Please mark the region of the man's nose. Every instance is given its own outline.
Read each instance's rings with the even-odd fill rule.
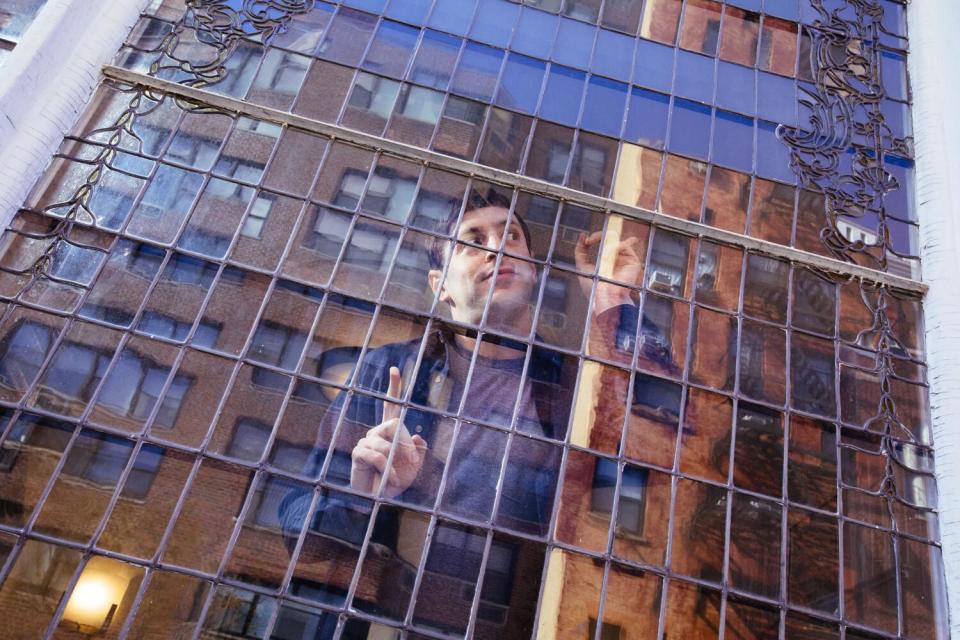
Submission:
[[[487,235],[485,247],[494,252],[499,251],[502,241],[502,235],[497,233],[491,233]]]

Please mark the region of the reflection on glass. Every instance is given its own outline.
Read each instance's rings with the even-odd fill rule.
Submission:
[[[727,601],[725,617],[725,637],[737,637],[752,640],[759,640],[765,638],[773,638],[778,636],[780,624],[780,612],[774,607],[758,604],[738,599],[731,598]]]
[[[230,536],[225,533],[232,532],[252,478],[252,471],[230,464],[208,459],[204,459],[191,485],[175,523],[163,556],[164,561],[210,573],[216,572]],[[145,613],[142,606],[140,612]]]
[[[743,304],[744,314],[754,317],[782,324],[786,321],[786,313],[788,290],[789,264],[781,261],[751,253],[747,258]]]
[[[356,210],[360,202],[374,156],[373,152],[340,142],[334,142],[330,147],[314,189],[312,198],[345,209]]]
[[[273,288],[270,297],[261,314],[247,351],[247,357],[256,361],[291,371],[297,368],[324,294],[319,290],[289,281],[278,281]]]
[[[380,24],[373,41],[365,56],[363,67],[372,71],[396,78],[401,78],[416,45],[419,33],[418,29],[396,22],[385,20]]]
[[[328,145],[328,139],[287,127],[284,132],[276,152],[272,157],[263,182],[265,187],[301,197],[307,194]]]
[[[82,316],[125,328],[130,326],[149,286],[160,269],[165,254],[163,250],[145,244],[135,243],[128,240],[120,240],[115,244],[106,264],[100,273],[78,314]],[[117,291],[123,291],[124,295],[118,296]]]
[[[725,483],[728,476],[733,408],[733,402],[731,398],[696,388],[690,388],[685,411],[681,445],[680,468],[684,473],[718,482]]]
[[[554,548],[550,553],[543,591],[536,638],[584,637],[588,632],[591,620],[595,623],[598,618],[604,565],[600,560]]]
[[[717,637],[717,631],[720,626],[721,593],[705,587],[679,581],[670,581],[668,591],[664,636],[672,638],[700,638],[704,639]]]
[[[738,323],[736,317],[711,311],[705,308],[695,307],[690,360],[690,380],[723,391],[733,391],[737,346],[737,335]]]
[[[723,557],[727,503],[727,492],[724,488],[681,478],[678,483],[672,524],[673,534],[672,569],[682,574],[714,582],[720,582],[723,574]]]
[[[558,540],[597,552],[605,552],[608,543],[610,519],[612,512],[617,481],[618,469],[616,461],[582,452],[571,450],[567,456],[559,498],[559,508],[554,535]],[[639,516],[624,515],[624,521],[634,525],[639,517],[639,527],[642,532],[642,510]],[[621,491],[621,496],[636,492],[625,484]],[[622,499],[620,507],[630,507],[626,500]],[[642,484],[639,492],[642,503]]]
[[[307,74],[297,100],[292,109],[293,113],[324,122],[335,122],[345,101],[354,76],[354,69],[316,59],[314,59]],[[312,15],[320,13],[316,10],[305,15]]]
[[[687,49],[707,54],[712,56],[716,54],[720,31],[722,4],[710,0],[688,0],[685,6],[683,17],[683,26],[680,38],[680,46]]]
[[[758,68],[787,76],[793,76],[797,63],[797,24],[768,15],[764,19],[761,31],[757,64]],[[801,67],[805,66],[805,61],[801,58]]]
[[[392,225],[360,217],[354,226],[333,282],[334,286],[352,294],[368,298],[375,298],[379,295],[398,244],[400,229]]]
[[[743,494],[734,493],[732,502],[731,515],[729,578],[732,585],[745,591],[777,599],[780,591],[781,505]]]
[[[74,429],[72,425],[24,413],[13,426],[0,447],[0,458],[2,465],[0,475],[0,499],[4,507],[0,510],[0,522],[8,526],[23,528],[37,505],[70,440]]]
[[[788,475],[788,491],[791,501],[807,505],[827,511],[835,512],[837,503],[836,488],[837,451],[836,428],[831,424],[791,415]]]
[[[179,248],[220,259],[226,256],[236,230],[240,225],[245,212],[253,199],[255,192],[253,188],[217,178],[211,178],[202,194],[178,243]]]
[[[664,565],[669,522],[668,512],[670,507],[671,481],[669,474],[625,464],[622,475],[615,527],[614,552],[617,557],[637,562],[660,566]]]
[[[563,184],[572,150],[574,130],[544,121],[538,121],[531,143],[531,150],[524,173],[530,177],[539,178],[557,184]]]
[[[618,202],[646,209],[654,209],[656,205],[656,195],[661,171],[662,153],[636,145],[622,143],[619,162],[614,180],[612,198]]]
[[[458,38],[432,30],[425,30],[421,44],[408,76],[411,81],[431,87],[442,91],[446,89],[452,75],[462,41]]]
[[[703,220],[706,224],[738,233],[744,233],[746,224],[747,209],[750,199],[750,176],[720,167],[712,167],[707,188],[706,206]]]
[[[283,263],[282,270],[284,275],[315,284],[324,285],[328,282],[344,244],[352,223],[352,215],[320,205],[309,205],[301,219],[299,229]]]
[[[194,457],[171,449],[165,449],[151,445],[143,445],[137,454],[97,543],[102,548],[150,560],[156,552],[180,494],[193,465]]]
[[[143,576],[144,570],[138,566],[94,555],[85,565],[69,595],[58,624],[56,637],[71,638],[89,637],[90,633],[108,638],[114,638],[118,636],[130,611],[133,600]]]
[[[852,523],[843,523],[843,561],[845,617],[859,624],[879,629],[889,633],[895,633],[897,626],[897,579],[892,538],[884,532]]]
[[[435,128],[440,119],[445,97],[443,93],[412,85],[403,85],[385,134],[386,137],[416,146],[428,148]]]
[[[497,49],[476,43],[468,42],[462,54],[452,82],[451,90],[466,97],[475,99],[484,102],[491,102],[503,60],[503,53]]]
[[[405,222],[412,204],[421,168],[415,163],[388,156],[381,156],[370,178],[361,206],[362,211],[379,215],[398,222]]]
[[[510,171],[518,171],[523,158],[531,125],[532,118],[496,108],[491,108],[486,130],[480,152],[479,163]]]
[[[367,13],[343,7],[337,14],[330,25],[324,38],[320,45],[318,54],[323,57],[347,65],[356,67],[360,61],[372,34],[377,21],[376,17]]]
[[[481,103],[450,95],[447,99],[439,125],[433,143],[433,149],[440,152],[460,158],[473,159],[479,144],[481,132],[488,108]]]
[[[131,233],[162,242],[170,242],[187,215],[202,183],[202,175],[165,165],[162,165],[152,178],[137,207],[134,211],[128,228]]]
[[[788,244],[790,240],[794,205],[795,191],[793,187],[757,178],[755,182],[750,224],[750,235],[782,244]]]
[[[520,111],[531,114],[536,111],[546,66],[545,62],[513,53],[511,53],[507,60],[505,69],[500,79],[496,102],[499,106]]]
[[[746,66],[754,66],[759,36],[760,14],[727,5],[724,9],[723,31],[719,54],[722,59]]]
[[[783,419],[781,413],[758,405],[741,402],[738,409],[736,429],[736,444],[734,458],[734,484],[744,489],[776,497],[781,496],[783,480]]]
[[[114,489],[132,453],[133,443],[95,431],[83,430],[75,440],[67,456],[56,482],[46,500],[34,527],[40,532],[85,543],[93,533],[109,502]]]
[[[612,183],[614,166],[616,162],[618,143],[614,140],[585,132],[580,131],[574,150],[573,158],[567,185],[572,188],[589,193],[605,197],[609,194]]]
[[[219,398],[227,384],[228,379],[233,368],[233,363],[223,359],[197,351],[190,350],[186,353],[164,393],[154,417],[151,429],[152,435],[158,438],[197,447],[206,433],[217,404],[214,400]]]
[[[628,88],[626,84],[614,81],[598,76],[592,76],[588,84],[587,93],[581,125],[585,128],[602,134],[619,137],[625,109]]]
[[[682,386],[660,378],[636,373],[634,379],[631,411],[628,417],[627,433],[625,437],[624,454],[632,459],[672,469],[677,442],[682,392]]]
[[[136,328],[147,335],[164,338],[177,342],[185,341],[218,270],[218,265],[177,253],[171,255],[157,283],[151,292]],[[211,330],[209,325],[200,329],[201,332]]]
[[[410,224],[418,228],[448,235],[452,232],[455,220],[459,215],[467,185],[467,177],[435,168],[429,166],[423,173],[413,207]]]
[[[223,637],[263,637],[276,606],[276,599],[258,593],[220,584],[217,588],[203,622],[203,627],[198,637],[204,640],[210,640]]]
[[[786,335],[783,330],[756,322],[746,320],[742,323],[739,356],[739,389],[746,396],[773,404],[783,405],[785,401],[786,379]]]
[[[28,539],[21,549],[0,590],[0,606],[7,614],[7,622],[10,626],[6,632],[11,640],[30,640],[42,636],[66,591],[68,584],[81,560],[82,555],[80,551]]]
[[[27,391],[39,372],[56,339],[64,325],[63,321],[58,317],[19,307],[8,316],[0,330],[0,398],[7,401],[16,402]]]
[[[429,517],[414,511],[383,505],[376,514],[371,542],[367,547],[360,571],[360,579],[351,605],[359,611],[399,621],[404,618],[411,600],[414,577],[424,551]]]
[[[341,119],[341,125],[376,135],[381,135],[392,112],[399,92],[400,86],[398,82],[365,73],[359,73],[355,81],[353,88]]]
[[[191,636],[199,621],[200,608],[193,603],[204,601],[210,588],[210,583],[200,579],[180,573],[160,570],[155,570],[149,577],[149,582],[129,630],[130,637],[157,638],[175,636]]]
[[[836,610],[839,602],[839,530],[837,520],[817,513],[791,508],[788,518],[788,539],[787,596],[792,603],[833,614]]]
[[[98,388],[121,337],[117,332],[93,324],[77,322],[70,327],[41,377],[30,398],[31,405],[68,416],[78,416]]]
[[[541,117],[550,120],[569,126],[576,126],[579,116],[581,98],[584,92],[586,73],[558,65],[551,66],[540,110]]]
[[[475,588],[466,588],[459,597],[452,597],[451,588],[457,584],[475,585],[479,582],[481,565],[486,544],[487,535],[483,529],[463,526],[441,520],[434,529],[414,609],[414,624],[425,628],[453,634],[462,634],[466,632]],[[510,555],[511,549],[500,550]]]
[[[265,452],[275,422],[290,381],[290,377],[265,369],[243,364],[221,409],[209,446],[211,451],[249,462],[258,462]]]
[[[691,250],[691,239],[668,231],[658,229],[654,237],[646,277],[646,282],[649,289],[673,296],[688,297],[690,285],[691,263],[694,254]]]

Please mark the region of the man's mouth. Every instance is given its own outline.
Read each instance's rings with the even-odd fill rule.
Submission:
[[[502,265],[496,270],[492,270],[485,272],[480,281],[485,281],[491,279],[495,275],[499,278],[503,276],[514,276],[518,273],[515,268],[511,266]]]

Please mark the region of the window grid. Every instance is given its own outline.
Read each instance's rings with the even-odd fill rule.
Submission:
[[[748,601],[765,602],[779,609],[780,634],[786,633],[787,615],[782,612],[805,612],[816,616],[817,619],[830,619],[823,611],[805,608],[787,602],[786,543],[789,509],[794,503],[787,500],[788,493],[789,451],[790,451],[791,418],[783,424],[783,444],[780,453],[783,455],[780,498],[745,489],[737,484],[734,476],[734,463],[728,462],[726,483],[715,483],[709,479],[688,475],[681,468],[683,428],[678,424],[676,429],[676,442],[673,451],[673,462],[670,468],[656,465],[645,461],[636,461],[625,456],[626,436],[619,442],[617,455],[613,458],[619,467],[617,485],[614,491],[612,514],[607,529],[606,550],[613,548],[620,497],[624,464],[638,465],[644,469],[657,470],[669,474],[671,484],[670,505],[671,520],[676,508],[677,487],[680,480],[693,479],[722,488],[726,497],[724,539],[723,580],[720,581],[721,606],[719,619],[722,625],[732,600],[728,600],[727,595],[738,595],[747,598]],[[270,466],[266,457],[277,436],[282,416],[284,415],[296,384],[293,379],[287,381],[280,409],[278,410],[269,438],[256,465],[227,456],[204,450],[218,425],[214,421],[207,427],[207,433],[199,449],[175,444],[164,440],[154,440],[148,431],[151,422],[161,407],[158,401],[139,435],[134,436],[132,453],[118,480],[107,507],[105,508],[92,541],[102,533],[119,499],[121,489],[132,470],[138,453],[145,442],[155,442],[171,450],[181,450],[191,454],[202,454],[195,457],[189,477],[185,483],[154,558],[147,565],[144,565],[144,559],[136,556],[128,556],[99,548],[93,557],[114,557],[150,567],[140,585],[134,608],[135,610],[149,587],[150,578],[164,567],[160,554],[172,537],[175,523],[190,494],[204,458],[209,460],[221,460],[253,472],[249,488],[252,490],[245,493],[239,516],[218,564],[215,575],[187,567],[174,567],[177,572],[202,578],[215,578],[215,584],[230,584],[251,592],[275,595],[278,591],[264,588],[223,575],[236,546],[255,496],[254,490],[270,474],[284,476],[284,471]],[[778,538],[780,539],[780,574],[779,575],[780,598],[770,598],[729,585],[733,498],[738,495],[745,495],[775,503],[780,506],[781,531]],[[227,355],[227,359],[233,363],[229,380],[224,390],[234,388],[241,367],[246,363],[268,371],[290,375],[289,369],[249,359],[249,343],[254,339],[254,329],[258,326],[280,279],[289,280],[282,272],[282,265],[293,247],[296,230],[304,223],[309,202],[301,196],[295,196],[304,202],[298,214],[294,232],[286,244],[277,267],[272,270],[263,269],[262,273],[271,277],[256,317],[247,330],[240,356]],[[350,582],[350,592],[346,600],[348,604],[358,586],[358,580],[364,562],[362,559],[369,551],[374,524],[381,509],[391,505],[430,515],[430,523],[418,563],[414,588],[414,594],[423,579],[430,540],[437,526],[440,515],[446,520],[449,516],[439,506],[439,493],[430,509],[422,509],[404,502],[384,496],[381,489],[373,504],[362,547],[368,551],[364,551],[354,567],[354,575]],[[640,298],[638,305],[645,309],[647,301],[653,295],[665,297],[679,302],[688,302],[688,331],[685,337],[686,349],[682,367],[682,386],[687,390],[680,395],[680,415],[686,416],[689,393],[695,389],[708,389],[714,392],[717,390],[708,385],[700,385],[690,379],[692,347],[694,343],[693,330],[697,310],[712,306],[702,303],[694,290],[685,295],[675,296],[658,292],[655,294],[645,285],[637,289]],[[137,321],[142,315],[162,277],[171,256],[166,251],[148,286],[142,295],[128,328],[125,329],[120,343],[113,352],[111,364],[97,383],[97,388],[85,403],[83,413],[79,417],[69,418],[68,423],[82,424],[88,418],[111,374],[116,367],[123,349],[132,337]],[[794,329],[792,325],[794,315],[792,307],[795,299],[793,279],[796,276],[793,268],[787,270],[787,300],[786,319],[783,322],[767,321],[761,318],[751,318],[750,321],[765,326],[783,328],[786,327],[784,349],[785,349],[784,366],[786,371],[784,379],[784,405],[768,405],[782,412],[786,411],[792,415],[804,415],[790,410],[791,367],[793,361],[790,347],[794,335],[808,335],[802,329]],[[55,469],[44,486],[43,499],[38,501],[25,531],[30,540],[41,540],[63,547],[77,548],[88,554],[93,547],[30,530],[43,510],[55,482],[60,476],[70,451],[80,435],[80,428],[74,427],[72,435]],[[395,308],[427,319],[430,324],[439,321],[435,319],[436,300],[428,313],[415,308],[398,307],[385,299],[386,286],[390,281],[392,270],[395,268],[397,252],[389,264],[383,283],[376,295],[377,305],[363,340],[364,350],[371,348],[370,345],[380,315],[386,310]],[[235,225],[230,247],[223,258],[212,258],[202,253],[194,255],[217,266],[217,274],[204,296],[204,301],[196,311],[190,332],[185,342],[176,342],[177,345],[188,344],[198,328],[205,309],[214,295],[215,287],[231,260],[232,248],[236,245],[239,233],[243,228],[243,218]],[[22,401],[12,406],[9,402],[3,404],[16,411],[7,424],[5,441],[16,424],[16,418],[28,409],[27,401],[41,382],[41,373],[47,369],[75,320],[58,332],[58,336],[44,358],[44,364],[36,371],[29,388],[23,392]],[[666,577],[662,582],[660,592],[660,632],[663,631],[668,605],[665,589],[678,580],[674,576],[677,575],[670,569],[617,557],[617,566],[637,566],[655,575]],[[600,554],[553,538],[552,535],[546,536],[547,549],[556,549],[604,560],[600,593],[606,592],[613,557],[608,550]],[[845,343],[842,335],[841,301],[839,292],[835,306],[834,335],[831,338],[833,344],[833,361],[837,363],[833,381],[837,398],[840,398],[841,370],[841,350]],[[737,342],[742,345],[745,318],[744,294],[746,289],[747,267],[749,257],[757,254],[749,253],[741,257],[740,284],[738,290],[739,300],[736,309],[730,317],[737,318]],[[843,514],[843,491],[839,489],[845,485],[841,475],[842,463],[840,461],[844,446],[840,438],[835,438],[837,452],[837,513],[824,510],[823,513],[842,523],[857,521]],[[358,220],[377,219],[376,216],[354,215],[336,261],[337,266],[325,284],[303,283],[333,291],[327,287],[335,282]],[[581,362],[603,363],[612,367],[622,367],[624,364],[585,353],[585,344],[583,341],[577,349],[566,349],[554,344],[536,342],[558,352],[567,352],[578,357]],[[574,451],[597,454],[592,448],[582,447],[572,442],[572,434],[568,431],[562,447],[562,459],[557,483],[563,477],[569,461],[569,454]],[[488,561],[494,532],[502,530],[498,526],[480,522],[485,528],[484,552],[479,575],[485,575],[486,562]],[[663,231],[672,227],[662,227],[655,222],[652,226],[657,228],[651,233],[646,245],[644,274],[649,273],[656,239]],[[732,403],[733,416],[739,415],[743,363],[736,365],[739,374],[734,378],[734,386],[729,397]],[[19,308],[33,308],[50,313],[50,308],[22,300],[8,304],[1,327]],[[401,628],[416,628],[418,634],[433,635],[413,623],[415,599],[408,603]],[[324,294],[322,301],[317,305],[308,336],[313,336],[324,309],[330,300],[329,294]],[[185,347],[177,352],[177,358],[171,367],[164,388],[169,388],[174,378],[174,373],[188,351]],[[716,582],[683,575],[679,582],[684,584],[697,584],[715,589]],[[506,475],[504,472],[508,460],[505,454],[495,494],[498,503],[502,496]],[[198,616],[202,620],[211,607],[214,599],[214,589],[209,589]],[[280,589],[290,584],[297,564],[292,560],[288,562]],[[53,615],[46,635],[54,634],[56,623],[66,605],[66,599],[63,600]],[[383,623],[388,621],[373,615],[350,610],[351,618]],[[322,605],[318,606],[315,600],[285,594],[284,599],[289,601],[299,601],[315,609],[324,609]],[[555,532],[560,510],[560,499],[553,501],[553,514],[548,531]],[[475,624],[481,596],[476,592],[471,605],[470,625]],[[735,459],[737,431],[731,424],[729,460]],[[603,282],[616,282],[597,273],[590,274],[593,291]],[[106,269],[106,259],[98,267],[98,274],[90,278],[90,286],[83,295],[87,297],[100,275]],[[518,434],[514,429],[508,429],[506,451],[511,449],[512,440],[532,437]],[[699,235],[691,240],[695,253],[702,249],[703,242],[709,238],[709,234]],[[320,489],[327,484],[314,486],[309,513],[312,513],[317,504]],[[558,212],[552,231],[551,246],[556,244],[559,235],[560,217]],[[405,235],[409,232],[408,223],[401,225],[395,251],[398,252]],[[635,389],[634,380],[639,374],[637,367],[629,365],[629,390]],[[308,524],[300,525],[297,550],[300,550],[307,535]],[[540,316],[546,289],[541,289],[536,304],[535,318]],[[77,584],[85,563],[79,563],[75,569],[70,584]],[[114,328],[112,325],[93,318],[83,318],[83,323]],[[600,598],[596,620],[603,620],[603,612],[608,598]],[[672,526],[667,535],[667,554],[671,553],[675,529]],[[132,632],[134,618],[130,615],[123,629],[123,635]],[[376,158],[367,174],[365,192],[368,188],[373,175],[373,170],[379,160]],[[268,628],[276,623],[280,609],[275,607],[267,624]],[[296,369],[299,372],[306,358],[306,348],[301,349]],[[193,214],[185,216],[176,235],[182,234]],[[906,532],[899,532],[894,540],[911,540],[915,537]],[[30,413],[53,416],[57,415],[37,408],[29,408]],[[477,329],[478,338],[488,335],[489,328],[484,327],[483,323]],[[521,403],[514,404],[512,425],[516,423]],[[838,606],[841,607],[839,621],[848,618],[843,614],[844,598],[838,598]],[[12,554],[5,569],[8,572],[13,568],[16,554]],[[839,593],[843,592],[844,571],[839,571]],[[269,167],[281,144],[275,144],[271,153],[271,161],[264,166]],[[16,534],[22,530],[17,527],[0,526],[0,528]],[[340,618],[338,633],[345,633],[346,619]],[[261,191],[263,178],[258,181],[252,203]],[[355,492],[344,486],[336,486],[338,492],[349,494]],[[838,538],[841,560],[843,557],[844,536]],[[526,350],[525,368],[530,366],[531,352],[529,348]],[[749,399],[749,404],[764,406],[764,402],[755,398]],[[211,175],[210,169],[204,173],[204,185],[208,184]],[[601,637],[603,625],[596,625],[595,637]],[[515,537],[528,537],[517,531],[507,529]],[[454,437],[456,442],[461,423],[457,420]],[[606,223],[610,223],[612,212],[608,210],[604,217]],[[116,247],[120,236],[113,236],[113,244],[107,247]],[[59,312],[67,317],[74,317],[73,311]],[[477,356],[475,350],[470,370],[473,371]],[[424,345],[421,341],[418,360],[422,358]],[[325,465],[328,465],[332,458],[331,452],[327,453]],[[83,298],[74,306],[74,309],[82,309]],[[729,310],[720,306],[712,307],[722,312],[729,312]],[[669,566],[671,556],[665,555],[665,566]],[[315,172],[314,181],[318,180],[323,171]],[[221,144],[221,152],[230,137],[226,137]],[[228,399],[225,392],[221,397],[221,405]],[[544,565],[545,577],[552,562]],[[502,250],[496,255],[498,263],[502,260]],[[128,218],[120,232],[123,233],[129,224]],[[167,147],[174,140],[172,134],[166,142]],[[632,404],[629,393],[626,400],[628,408]],[[383,397],[382,395],[365,391],[370,396]],[[595,303],[594,296],[590,296],[588,305]],[[803,511],[813,511],[809,506],[804,504]],[[145,184],[141,189],[141,199],[147,188]],[[244,264],[243,268],[251,271],[257,270]],[[113,432],[112,429],[99,427],[98,430]],[[837,407],[835,417],[840,416],[841,408]],[[331,145],[326,146],[325,154],[329,154]],[[547,270],[556,269],[547,262]],[[491,513],[498,513],[496,504]],[[167,247],[176,248],[172,241]],[[919,541],[926,541],[926,538],[916,537]],[[897,593],[901,593],[901,587],[897,585]],[[129,435],[129,432],[119,430],[124,435]],[[410,401],[408,388],[406,401]],[[336,442],[336,436],[331,440],[331,444]],[[444,465],[444,475],[449,467]],[[200,634],[200,627],[193,635]],[[490,428],[497,428],[497,425],[488,425]],[[897,627],[903,627],[902,619]],[[533,535],[530,539],[541,540]],[[189,251],[180,251],[191,256]],[[894,576],[899,583],[899,574]],[[344,420],[343,414],[340,416],[340,422]],[[453,449],[450,450],[449,457],[453,455]],[[795,268],[802,267],[802,261]],[[835,291],[841,287],[834,285]],[[587,311],[587,317],[590,317],[590,310]],[[153,169],[159,171],[159,165]],[[472,327],[463,327],[464,329],[473,329]],[[602,455],[600,459],[609,459]],[[518,179],[518,186],[523,186]],[[391,450],[391,457],[396,447]],[[392,627],[396,622],[390,621]],[[574,392],[574,397],[577,397],[577,391]],[[350,389],[353,385],[344,388]],[[203,192],[203,187],[198,194]],[[312,193],[312,188],[307,192]]]

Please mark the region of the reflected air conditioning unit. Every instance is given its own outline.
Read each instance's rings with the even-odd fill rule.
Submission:
[[[660,270],[655,270],[651,272],[648,286],[653,289],[661,291],[668,292],[674,288],[678,284],[678,279],[674,273]]]

